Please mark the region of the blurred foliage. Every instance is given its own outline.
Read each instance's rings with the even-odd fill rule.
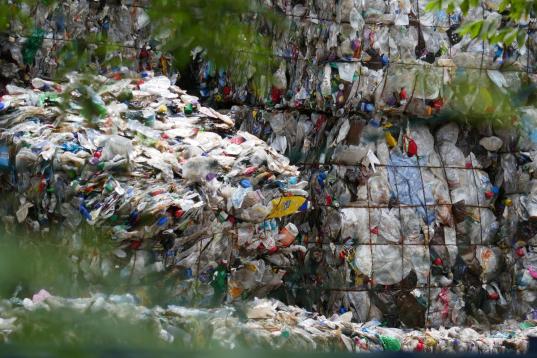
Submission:
[[[53,287],[61,293],[71,294],[62,290],[74,282],[70,274],[70,265],[68,257],[63,250],[58,250],[58,247],[49,241],[45,243],[39,240],[22,242],[18,240],[12,240],[3,233],[0,245],[0,297],[10,297],[20,295],[23,297],[27,297],[45,287]]]
[[[283,19],[272,10],[264,6],[259,5],[257,1],[241,0],[182,0],[178,1],[154,0],[150,4],[148,13],[151,19],[151,24],[155,39],[164,38],[164,48],[166,52],[172,53],[176,62],[181,66],[188,64],[193,50],[198,49],[202,50],[206,58],[210,59],[218,68],[250,67],[250,71],[244,68],[242,75],[250,74],[254,72],[261,74],[272,64],[272,53],[268,37],[259,32],[257,24],[262,21],[273,26],[281,25]]]
[[[43,348],[47,351],[53,347],[60,347],[71,350],[67,352],[72,357],[82,347],[107,347],[135,349],[151,348],[156,349],[171,348],[156,335],[151,321],[132,322],[127,319],[115,316],[103,311],[92,311],[82,312],[64,309],[51,312],[44,310],[36,311],[30,314],[20,315],[16,321],[20,328],[9,337],[11,342],[22,346],[39,347]]]
[[[537,12],[537,1],[533,0],[501,0],[497,7],[491,2],[486,3],[501,14],[501,17],[486,17],[484,16],[480,19],[467,21],[456,31],[462,35],[467,35],[474,39],[479,38],[494,44],[501,44],[505,46],[509,46],[515,43],[520,47],[524,45],[527,39],[529,17]],[[478,0],[430,0],[426,7],[426,11],[436,11],[445,10],[450,14],[454,13],[458,8],[465,17],[470,11],[484,5]]]
[[[17,21],[21,23],[27,29],[32,27],[32,20],[25,9],[32,7],[34,7],[41,1],[37,0],[9,1],[10,0],[0,0],[0,31],[5,31],[9,30],[10,25],[13,21]]]
[[[48,229],[36,232],[19,225],[11,227],[9,231],[0,226],[0,299],[13,297],[20,299],[30,297],[41,289],[45,289],[54,295],[66,297],[87,297],[92,294],[98,293],[124,295],[129,293],[136,296],[143,305],[148,306],[173,304],[192,307],[212,307],[220,305],[221,301],[214,301],[213,290],[208,290],[207,283],[201,288],[201,282],[195,277],[187,277],[183,269],[176,267],[168,269],[164,272],[154,271],[141,273],[133,268],[132,261],[137,250],[128,250],[125,257],[119,258],[113,253],[121,244],[111,239],[110,229],[98,228],[86,224],[74,231],[70,230],[67,223],[52,225]]]
[[[163,307],[173,304],[186,306],[180,299],[175,299],[168,294],[179,284],[169,279],[165,273],[158,273],[142,282],[134,284],[114,273],[91,280],[83,271],[99,270],[100,263],[94,266],[92,257],[110,254],[116,243],[108,239],[88,225],[85,225],[81,235],[77,235],[56,225],[57,229],[31,233],[17,226],[15,231],[0,230],[0,356],[53,356],[80,357],[97,355],[116,357],[122,354],[153,357],[163,355],[176,355],[183,352],[193,356],[188,350],[205,350],[204,357],[215,352],[221,357],[227,354],[236,358],[244,355],[240,349],[269,349],[271,345],[253,347],[251,342],[240,337],[220,337],[228,342],[232,339],[238,349],[232,352],[222,352],[218,332],[213,332],[211,327],[198,321],[195,311],[192,317],[179,315],[176,321],[173,314],[166,314],[170,325],[160,319],[161,327],[156,323],[160,318],[147,309],[159,305]],[[26,309],[22,300],[32,296],[44,288],[53,295],[63,297],[86,297],[98,293],[123,295],[129,293],[136,297],[136,303],[145,307],[118,304],[113,307],[99,307],[70,304],[59,307],[52,303],[48,308]],[[2,320],[16,318],[14,331],[3,331]],[[174,342],[164,341],[160,328],[164,328],[175,337]],[[236,307],[236,317],[245,318],[241,307]],[[115,302],[132,302],[131,298],[117,297]]]
[[[499,126],[510,126],[516,121],[519,107],[537,104],[534,98],[528,94],[536,89],[524,72],[502,72],[503,68],[508,70],[509,64],[502,64],[499,70],[508,81],[510,85],[501,87],[492,81],[486,71],[478,69],[458,69],[453,80],[446,89],[446,96],[449,100],[450,105],[444,113],[448,112],[454,119],[475,125],[480,125],[486,122]],[[502,0],[497,3],[474,0],[429,0],[425,11],[445,11],[450,15],[461,9],[463,17],[463,23],[456,31],[462,36],[467,36],[474,40],[480,40],[498,46],[502,49],[521,49],[524,45],[531,46],[527,42],[531,24],[529,22],[530,16],[534,16],[537,10],[537,0]],[[484,7],[499,12],[498,16],[485,16]],[[465,19],[472,11],[474,20]]]
[[[158,46],[160,52],[173,59],[173,67],[186,70],[193,59],[201,57],[210,61],[214,69],[228,69],[237,85],[248,85],[254,92],[264,88],[270,81],[275,64],[271,49],[269,36],[259,31],[260,26],[273,29],[283,25],[284,18],[256,0],[183,0],[177,1],[153,0],[148,3],[147,7],[141,6],[150,18],[149,44],[153,47]],[[78,101],[83,107],[82,113],[90,122],[101,115],[102,108],[95,104],[93,93],[99,91],[99,84],[91,79],[99,70],[117,68],[122,65],[132,67],[136,66],[130,60],[117,55],[124,44],[113,42],[104,31],[94,33],[86,33],[82,36],[64,41],[56,54],[58,67],[55,73],[55,80],[64,81],[66,76],[73,71],[83,73],[86,80],[70,85],[69,91],[65,91],[63,98],[63,109],[67,109],[71,90],[76,90]],[[24,0],[18,1],[0,0],[0,29],[5,29],[7,34],[14,33],[27,37],[22,50],[25,64],[31,67],[38,49],[42,46],[44,33],[41,29],[36,28],[31,18],[35,12],[49,10],[52,14],[61,3],[56,0]],[[138,52],[142,50],[134,48]]]
[[[517,120],[517,108],[528,104],[528,98],[525,94],[530,85],[524,80],[528,78],[523,73],[520,77],[515,72],[512,78],[513,86],[508,89],[499,87],[491,80],[487,74],[479,70],[458,69],[450,85],[446,87],[445,97],[449,99],[449,105],[445,112],[451,112],[452,119],[467,124],[480,125],[484,123],[489,123],[496,126],[510,126]]]
[[[109,56],[115,51],[119,49],[120,45],[104,39],[100,33],[98,34],[88,34],[86,37],[67,42],[61,49],[58,54],[58,61],[61,65],[58,69],[56,76],[59,79],[63,79],[68,73],[73,71],[90,74],[98,74],[97,63],[104,68],[121,65],[121,59],[116,56]]]
[[[272,27],[281,26],[284,20],[282,16],[255,0],[182,0],[178,1],[152,0],[144,9],[150,18],[151,43],[160,44],[163,52],[171,55],[179,68],[185,68],[190,62],[194,54],[200,53],[218,68],[241,68],[236,73],[238,79],[243,81],[250,77],[257,82],[261,76],[269,76],[273,65],[269,37],[259,32],[258,26],[261,22],[266,26]],[[62,78],[67,73],[73,71],[96,71],[95,64],[99,63],[103,68],[120,65],[120,59],[113,53],[124,44],[112,42],[103,31],[95,34],[85,34],[80,38],[76,38],[66,42],[59,54],[58,59],[59,65],[58,78]],[[56,0],[22,0],[18,1],[0,0],[0,29],[9,30],[12,24],[17,23],[22,28],[24,33],[19,35],[28,36],[27,43],[35,41],[35,25],[32,20],[32,13],[43,8],[53,11],[61,3]]]
[[[110,276],[106,278],[101,275],[101,281],[91,282],[91,278],[83,275],[82,268],[86,267],[85,260],[91,261],[91,256],[96,253],[110,253],[114,247],[111,241],[98,234],[88,226],[79,238],[75,238],[70,232],[59,230],[32,234],[20,228],[12,232],[0,231],[0,297],[30,297],[44,287],[55,295],[77,296],[86,295],[94,290],[101,289],[110,292],[122,292],[119,284],[119,278]]]

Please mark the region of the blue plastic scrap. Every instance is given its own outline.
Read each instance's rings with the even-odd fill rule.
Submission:
[[[391,194],[398,199],[401,204],[406,205],[418,206],[417,210],[428,225],[434,222],[436,215],[434,209],[427,209],[427,205],[433,205],[435,202],[431,187],[425,186],[420,173],[420,167],[425,167],[427,164],[427,159],[425,156],[415,157],[409,157],[404,154],[393,154],[389,160],[388,173],[388,177],[390,185]]]

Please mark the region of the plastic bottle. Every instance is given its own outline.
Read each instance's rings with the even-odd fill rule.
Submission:
[[[294,241],[297,236],[298,236],[299,232],[296,226],[292,223],[288,223],[281,231],[278,238],[278,242],[279,246],[287,247],[291,245]]]
[[[372,113],[375,109],[375,107],[372,103],[366,102],[365,101],[360,104],[360,111],[367,113]]]
[[[3,145],[0,144],[0,170],[5,170],[9,169],[10,166],[9,149],[7,146]]]
[[[191,115],[193,112],[193,107],[192,103],[188,103],[184,108],[184,113],[187,115]]]
[[[117,155],[125,159],[129,159],[133,149],[132,141],[130,139],[117,135],[113,135],[108,138],[104,144],[104,147],[102,151],[98,156],[98,159],[105,161],[113,160]],[[95,157],[100,152],[96,152],[93,157]]]
[[[253,190],[252,185],[250,181],[246,179],[242,179],[244,180],[241,180],[239,188],[236,189],[231,198],[233,207],[236,209],[240,209],[242,206],[245,197],[246,197],[247,193]]]
[[[44,90],[48,90],[52,88],[55,84],[54,82],[44,80],[40,78],[33,78],[31,82],[32,86],[36,89]]]
[[[160,137],[160,132],[152,129],[144,125],[138,121],[133,120],[129,120],[127,125],[128,125],[129,130],[136,132],[143,135],[148,138],[155,139],[159,139]]]

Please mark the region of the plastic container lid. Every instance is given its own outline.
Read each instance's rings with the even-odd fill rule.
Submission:
[[[240,181],[240,185],[244,188],[248,188],[252,187],[252,184],[250,180],[246,179],[243,179]]]
[[[159,219],[157,224],[160,226],[163,226],[167,224],[168,222],[168,217],[163,217]]]
[[[388,56],[383,54],[381,57],[381,62],[384,66],[388,65],[389,61],[389,58],[387,57]]]
[[[299,231],[297,227],[292,223],[288,223],[285,227],[290,234],[295,237],[299,234]]]
[[[373,119],[368,123],[372,126],[376,128],[379,128],[380,126],[380,119]]]
[[[374,111],[374,105],[370,103],[362,103],[361,108],[362,111],[365,112],[369,113]]]
[[[9,157],[9,148],[6,146],[0,146],[0,167],[4,167],[5,168],[9,167],[10,162]]]

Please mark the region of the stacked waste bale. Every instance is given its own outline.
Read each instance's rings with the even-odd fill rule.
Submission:
[[[236,108],[235,113],[243,128],[262,128],[259,135],[279,151],[283,140],[287,145],[282,152],[292,155],[305,180],[309,180],[311,207],[299,226],[302,244],[309,249],[302,257],[302,263],[286,275],[286,297],[291,302],[323,312],[352,311],[357,321],[386,320],[390,325],[427,326],[445,326],[499,322],[510,317],[520,317],[533,312],[535,305],[533,268],[536,227],[533,220],[535,143],[529,134],[520,129],[485,126],[479,130],[444,121],[368,121],[355,117],[330,118],[320,114],[307,115],[296,112],[270,112]],[[537,123],[535,109],[527,109],[525,119]]]
[[[310,2],[275,1],[270,3],[289,17],[289,30],[274,35],[274,53],[279,63],[271,87],[257,103],[258,108],[235,109],[240,128],[268,141],[272,147],[302,167],[302,174],[310,183],[312,207],[298,229],[308,252],[300,257],[303,266],[287,274],[285,299],[322,312],[353,310],[355,320],[364,321],[378,318],[392,325],[431,326],[497,322],[513,315],[520,318],[535,308],[531,277],[534,224],[528,218],[532,209],[532,192],[535,108],[520,108],[504,114],[503,127],[492,120],[504,101],[526,84],[535,85],[535,32],[529,30],[527,43],[508,47],[460,37],[454,32],[465,21],[484,18],[502,20],[496,4],[487,2],[464,17],[459,9],[452,14],[425,11],[426,2],[412,1],[401,2],[352,1]],[[209,64],[202,68],[202,98],[228,98],[228,103],[252,100],[247,87],[234,87],[231,73],[217,72]],[[455,109],[457,113],[471,113],[474,106],[490,114],[483,125],[465,126],[439,121],[439,115]],[[464,96],[453,95],[462,76],[478,87]],[[416,118],[433,118],[422,122]]]
[[[66,2],[59,2],[52,6],[47,3],[38,3],[33,6],[17,5],[22,13],[33,21],[34,31],[27,30],[17,21],[10,22],[9,27],[0,34],[2,40],[0,47],[2,53],[0,78],[2,85],[9,84],[14,78],[28,81],[35,77],[55,77],[60,69],[60,62],[69,60],[69,56],[82,56],[75,51],[85,50],[91,60],[89,64],[96,72],[112,71],[111,59],[115,60],[115,66],[126,66],[141,70],[158,70],[167,75],[171,74],[171,58],[159,50],[162,44],[152,39],[150,21],[147,11],[148,1],[95,1],[78,0]],[[98,49],[106,41],[113,45],[104,52]],[[120,72],[118,67],[115,71]]]
[[[508,23],[498,11],[498,3],[487,1],[464,16],[459,8],[449,15],[444,11],[426,12],[427,1],[346,1],[271,1],[267,3],[289,20],[283,31],[271,31],[269,26],[260,26],[273,37],[273,50],[276,63],[270,88],[235,83],[233,69],[220,70],[209,62],[200,68],[201,96],[214,104],[255,103],[265,107],[304,109],[311,109],[332,114],[357,113],[370,116],[403,113],[429,117],[445,107],[468,111],[475,107],[495,107],[500,103],[493,103],[506,90],[515,90],[527,79],[527,75],[536,71],[535,45],[537,38],[530,18],[519,26],[527,31],[528,36],[525,44],[514,43],[508,47],[459,36],[455,31],[469,21],[485,18],[489,21]],[[481,92],[475,90],[464,98],[455,95],[450,84],[465,78],[471,83],[478,84]]]
[[[200,95],[203,100],[210,100],[213,106],[228,106],[234,103],[254,104],[279,108],[312,109],[329,113],[358,113],[369,115],[409,113],[429,117],[443,108],[469,109],[475,106],[493,107],[498,103],[484,103],[496,98],[506,90],[516,90],[536,69],[535,46],[537,33],[531,20],[520,23],[520,27],[527,30],[527,43],[505,47],[458,36],[454,31],[467,21],[485,18],[499,22],[504,21],[495,2],[487,2],[463,16],[459,9],[451,13],[425,11],[426,1],[391,1],[387,2],[346,0],[342,1],[270,1],[265,3],[289,21],[275,31],[269,24],[259,23],[260,30],[271,38],[275,64],[272,81],[263,87],[250,81],[237,82],[236,68],[221,69],[202,59],[199,74],[184,73],[184,77],[199,80]],[[98,42],[106,39],[119,46],[102,56],[95,52],[91,64],[98,71],[115,71],[118,76],[122,66],[140,71],[153,70],[168,75],[174,72],[171,59],[162,49],[167,39],[151,39],[151,24],[147,15],[148,1],[74,1],[60,3],[52,7],[41,5],[25,10],[34,21],[37,29],[33,34],[25,33],[18,24],[13,22],[2,43],[2,81],[8,84],[12,78],[30,79],[37,76],[55,76],[62,51],[87,35],[96,37]],[[468,77],[471,82],[479,83],[481,91],[453,103],[449,85],[463,77]],[[120,61],[117,69],[106,64],[112,57]],[[96,46],[91,45],[87,50],[96,52]]]

